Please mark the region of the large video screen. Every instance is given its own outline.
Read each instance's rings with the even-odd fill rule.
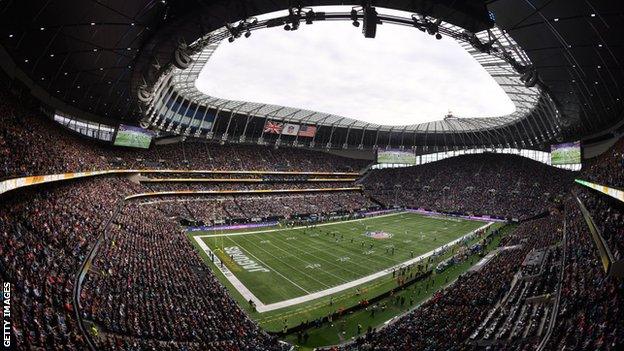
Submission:
[[[408,164],[412,165],[416,165],[416,156],[413,151],[397,150],[379,150],[377,154],[377,162],[380,163]]]
[[[551,164],[554,165],[581,164],[581,146],[580,141],[573,142],[560,144],[551,145]]]
[[[120,124],[118,128],[116,136],[114,141],[114,145],[118,146],[122,146],[147,149],[150,146],[154,133],[151,131],[138,127],[129,126]]]

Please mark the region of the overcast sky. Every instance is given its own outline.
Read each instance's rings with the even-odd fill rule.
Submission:
[[[378,26],[376,39],[363,38],[361,30],[344,21],[334,22],[327,21],[306,25],[302,23],[299,30],[287,32],[280,27],[254,31],[250,38],[241,37],[233,43],[223,42],[204,68],[196,82],[198,89],[212,96],[229,99],[274,104],[335,114],[374,123],[393,125],[414,124],[441,119],[450,109],[457,116],[475,117],[504,115],[514,111],[514,106],[504,92],[479,64],[453,40],[447,37],[438,40],[413,28],[388,24]]]

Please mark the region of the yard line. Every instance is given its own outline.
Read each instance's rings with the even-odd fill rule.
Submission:
[[[315,257],[321,260],[327,262],[333,266],[346,271],[357,276],[365,274],[361,272],[355,272],[349,269],[343,267],[339,264],[329,260],[323,258],[319,256]],[[307,255],[315,255],[311,251],[301,250],[298,246],[290,244],[287,240],[280,240],[280,243],[283,243],[291,247],[300,252],[302,252]],[[339,258],[342,256],[335,256],[328,252],[318,248],[316,245],[304,245],[307,247],[313,246],[316,250],[316,252],[322,252],[324,254],[333,258]],[[310,242],[318,243],[320,240],[310,240]],[[347,254],[353,255],[353,252],[346,251]],[[280,250],[288,252],[280,247]],[[339,278],[344,281],[348,281],[343,278]],[[305,237],[305,240],[309,240],[309,238]],[[337,247],[332,247],[333,250]]]
[[[332,243],[323,240],[322,236],[318,236],[316,242],[323,244],[323,247],[327,247],[332,251],[338,249],[342,250],[345,253],[353,255],[353,250],[349,249],[350,248],[345,248],[339,245],[332,245]],[[388,262],[379,262],[374,260],[373,258],[380,258],[391,263],[393,263],[396,261],[381,255],[364,255],[358,254],[358,256],[362,258],[377,264],[382,264]],[[338,255],[333,257],[339,257]],[[365,248],[368,246],[366,244]]]
[[[358,254],[358,256],[371,262],[378,264],[380,264],[375,258],[381,259],[381,263],[390,263],[394,264],[399,261],[395,259],[390,258],[384,255],[380,252],[379,254],[369,255],[362,255]],[[324,236],[318,236],[319,240],[316,242],[323,244],[323,246],[328,247],[332,252],[337,250],[338,248],[348,254],[353,254],[352,248],[346,248],[340,245],[333,246],[333,243],[326,241]],[[390,224],[393,220],[389,219],[385,219],[387,220],[374,225],[377,227],[387,227],[390,232],[395,232],[401,234],[404,232],[404,227],[398,228],[391,224]],[[422,227],[423,231],[428,233],[428,237],[432,232],[430,226],[427,225]],[[409,234],[416,237],[418,233],[411,230]],[[410,215],[409,217],[404,214],[401,216],[410,219]]]
[[[424,254],[380,271],[344,284],[310,294],[266,305],[257,306],[257,311],[261,313],[279,309],[295,305],[339,292],[362,284],[376,279],[388,274],[394,269],[397,269],[406,265],[413,264],[421,261],[429,257],[437,250],[441,247],[446,245],[451,246],[459,242],[465,238],[479,230],[485,229],[492,225],[495,222],[489,222],[483,226],[474,230],[469,233]]]
[[[358,252],[357,256],[358,259],[374,263],[376,265],[383,265],[388,263],[392,264],[396,264],[398,261],[382,255],[380,250],[380,254],[372,255],[363,255]],[[319,236],[319,240],[315,241],[315,243],[319,243],[324,247],[329,249],[329,251],[322,251],[328,256],[338,258],[341,256],[335,256],[327,252],[332,252],[338,248],[340,250],[344,253],[349,255],[353,255],[353,249],[343,247],[339,245],[332,245],[332,243],[325,241],[323,236]],[[402,213],[393,213],[391,214],[360,219],[329,223],[323,224],[318,226],[332,225],[335,226],[339,226],[344,223],[364,220],[367,219],[379,219],[377,218],[396,215],[400,215],[404,218],[409,218],[412,216],[407,216],[407,211]],[[239,233],[242,234],[263,233],[267,232],[292,231],[300,231],[307,228],[305,227],[297,227],[293,228],[289,228]],[[204,235],[198,237],[217,237],[222,235]],[[388,222],[381,222],[375,226],[383,226]],[[356,275],[359,276],[368,273],[368,271],[364,271]],[[365,225],[357,223],[362,227],[362,231],[364,229]],[[235,236],[231,234],[223,234],[223,236]],[[363,267],[359,266],[354,263],[349,263],[357,267]],[[295,270],[299,273],[303,273],[301,271]],[[313,245],[316,249],[319,246]],[[389,223],[392,220],[387,219]],[[321,252],[321,249],[316,250]],[[304,272],[303,274],[307,276]]]
[[[251,256],[263,265],[270,268],[277,274],[298,288],[308,294],[312,294],[310,292],[297,284],[282,274],[274,268],[268,265],[254,255],[243,247],[241,246],[240,247],[241,249],[245,251]],[[235,242],[230,238],[227,238],[231,241],[236,245],[240,245]]]
[[[427,237],[436,236],[430,224],[409,221],[413,218],[409,212],[404,212],[347,221],[327,223],[317,226],[332,226],[322,231],[326,232],[343,232],[346,240],[336,242],[332,240],[331,234],[327,235],[321,234],[312,228],[311,232],[319,236],[312,237],[303,233],[304,227],[284,228],[243,233],[239,234],[255,234],[267,232],[275,232],[273,236],[260,235],[256,237],[248,237],[242,236],[240,242],[249,248],[241,247],[241,249],[266,267],[272,269],[279,277],[284,279],[294,286],[307,294],[305,295],[273,303],[265,304],[259,301],[255,304],[259,313],[278,309],[332,294],[373,279],[381,274],[390,274],[387,268],[377,268],[376,265],[382,265],[383,261],[379,263],[375,260],[386,260],[392,263],[390,269],[411,261],[419,261],[427,257],[434,251],[445,245],[438,246],[430,241],[429,245],[436,245],[436,249],[425,254],[411,259],[400,257],[393,259],[383,255],[384,246],[382,242],[370,240],[363,240],[367,245],[373,242],[378,253],[371,255],[363,255],[359,250],[360,240],[349,246],[349,238],[357,239],[361,237],[359,232],[365,230],[367,226],[365,220],[386,217],[375,222],[371,227],[398,234],[408,233],[408,238],[418,239],[420,231],[427,233]],[[275,247],[284,252],[306,253],[310,255],[319,255],[318,259],[328,263],[334,258],[339,257],[342,251],[352,258],[346,266],[350,267],[346,271],[354,272],[364,268],[364,273],[356,275],[363,278],[336,285],[332,284],[328,285],[318,281],[306,273],[308,269],[300,270],[300,265],[296,265],[297,269],[285,262],[291,262],[291,257],[282,259],[275,257],[279,254],[267,245],[260,246],[261,240],[273,238],[277,241],[271,240],[271,247]],[[276,270],[265,263],[249,251],[255,247],[261,251],[253,251],[270,262],[274,258],[273,265],[277,265],[280,271]],[[305,281],[299,283],[306,286],[313,281],[320,283],[327,288],[323,288],[318,285],[306,289],[294,282],[299,278]],[[244,285],[233,285],[244,297],[246,292],[253,296]],[[329,268],[323,271],[328,277],[337,273],[331,264]],[[224,234],[229,240],[237,245],[239,243],[232,234]],[[297,238],[296,242],[291,243],[284,239],[290,234]],[[437,237],[441,244],[450,240],[443,235]],[[200,238],[219,237],[214,235],[193,236],[196,241]],[[401,241],[391,243],[400,250],[403,246]],[[450,224],[454,227],[462,225],[463,220]],[[286,269],[286,274],[295,280],[288,279],[284,274],[279,272]],[[231,274],[225,278],[231,281],[236,277]],[[353,233],[348,230],[353,227],[359,233]],[[295,258],[302,262],[309,263],[306,259]],[[395,223],[397,218],[402,218],[401,223]],[[375,263],[375,267],[371,264],[367,266],[366,262]],[[490,226],[491,222],[478,229]],[[302,248],[310,249],[304,252]],[[268,257],[263,257],[263,252]],[[457,242],[457,238],[451,242]],[[388,217],[399,215],[399,217]],[[440,225],[447,225],[445,222]]]
[[[261,247],[257,245],[254,245],[258,248],[266,253],[274,259],[280,262],[291,269],[293,271],[299,273],[304,276],[311,279],[327,288],[330,287],[330,286],[310,276],[306,273],[293,268],[292,266],[285,262],[280,259]],[[257,257],[255,256],[249,252],[249,250],[242,248],[248,253],[255,258]],[[229,240],[236,244],[237,243],[231,238],[227,238]],[[282,274],[276,271],[280,276],[284,277]],[[248,242],[247,238],[242,240],[247,240]],[[288,279],[288,281],[292,282],[292,281]],[[236,245],[240,245],[240,243],[239,243]],[[258,261],[263,262],[259,260],[258,258]]]
[[[218,257],[213,257],[212,263],[226,278],[239,293],[247,300],[253,301],[256,305],[260,306],[264,306],[264,304],[231,272],[227,266],[220,264],[222,263]],[[213,252],[205,242],[202,238],[195,237],[194,239],[199,246],[204,252],[207,256],[211,256]]]
[[[288,246],[293,248],[298,251],[303,253],[305,255],[315,255],[309,251],[306,251],[298,248],[297,246],[289,244],[286,240],[280,240],[280,243],[283,243]],[[322,258],[318,256],[314,257],[328,263],[339,268],[347,271],[352,274],[357,274],[357,273],[347,269],[343,268],[331,261]],[[324,273],[331,275],[343,282],[350,280],[336,275],[326,270],[323,270]],[[269,241],[269,244],[286,253],[291,254],[290,252],[276,245]],[[313,263],[314,262],[309,262],[302,259],[296,255],[292,255],[297,259],[307,264]]]

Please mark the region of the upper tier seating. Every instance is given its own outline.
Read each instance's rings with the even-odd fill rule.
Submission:
[[[527,218],[544,212],[555,205],[568,190],[572,184],[574,173],[553,167],[519,156],[495,154],[480,154],[459,156],[424,165],[404,168],[374,170],[365,180],[363,184],[367,192],[374,198],[386,206],[422,207],[442,211],[493,215],[502,217]]]
[[[581,178],[603,185],[618,188],[624,188],[624,137],[621,137],[615,144],[602,154],[590,160],[583,165],[582,175]]]
[[[276,149],[255,145],[220,145],[203,142],[189,142],[153,146],[148,150],[120,148],[99,144],[70,134],[70,132],[41,114],[35,107],[20,103],[0,88],[0,170],[0,180],[21,176],[55,174],[68,172],[115,169],[183,169],[218,170],[296,171],[358,172],[368,165],[371,161],[350,159],[323,152],[300,149]]]

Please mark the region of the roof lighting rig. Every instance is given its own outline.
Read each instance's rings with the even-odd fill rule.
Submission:
[[[254,26],[258,24],[258,18],[253,17],[243,20],[242,20],[235,24],[225,23],[225,27],[228,31],[230,35],[228,41],[231,43],[235,41],[235,39],[239,38],[244,35],[245,38],[249,38],[251,35],[251,31],[254,27]]]
[[[421,31],[433,36],[438,40],[442,39],[442,35],[439,32],[439,27],[443,20],[439,19],[433,20],[429,19],[425,16],[417,14],[412,15],[413,26]]]
[[[524,65],[520,63],[508,52],[504,52],[502,56],[517,72],[521,74],[520,80],[522,81],[527,88],[533,87],[539,83],[539,76],[534,65],[529,63]]]
[[[267,23],[267,27],[283,24],[283,29],[287,31],[293,31],[299,29],[301,21],[304,20],[306,25],[311,25],[317,20],[325,20],[325,12],[315,12],[312,8],[306,7],[292,7],[288,9],[288,15],[283,17],[278,18],[273,20],[273,23]]]
[[[354,27],[360,27],[359,19],[361,11],[362,16],[363,23],[362,32],[365,38],[375,38],[376,34],[376,29],[378,24],[383,24],[375,7],[370,4],[368,1],[365,5],[361,6],[357,6],[353,7],[350,13],[350,18]]]
[[[463,38],[473,46],[477,50],[482,53],[486,54],[490,54],[493,52],[498,52],[498,49],[494,45],[495,41],[491,39],[485,43],[481,42],[479,38],[473,33],[466,31],[463,33]]]
[[[287,17],[285,18],[286,20],[283,29],[287,31],[294,31],[298,29],[299,29],[301,18],[302,20],[302,12],[303,12],[302,8],[292,8],[292,7],[288,9],[289,13]]]
[[[494,55],[504,60],[512,66],[521,75],[520,79],[528,89],[536,86],[539,82],[539,76],[534,66],[529,62],[521,63],[507,50],[502,45],[496,45],[498,38],[495,37],[489,29],[487,41],[482,42],[475,33],[465,31],[458,37],[468,43],[474,48],[481,53],[490,55]]]
[[[317,21],[332,20],[342,20],[349,19],[354,27],[360,27],[362,24],[362,32],[365,38],[375,38],[376,34],[377,26],[387,22],[403,25],[410,25],[430,35],[434,36],[438,40],[442,39],[441,27],[442,19],[436,19],[429,16],[417,14],[413,14],[411,19],[402,17],[378,13],[376,7],[372,6],[370,2],[366,2],[364,5],[352,7],[351,12],[328,12],[314,11],[314,9],[309,7],[292,7],[288,8],[288,14],[282,16],[260,21],[254,17],[238,22],[224,24],[229,36],[228,41],[233,42],[242,36],[250,37],[252,30],[263,28],[269,28],[282,26],[285,31],[294,31],[299,29],[302,21],[307,25],[313,24]]]

